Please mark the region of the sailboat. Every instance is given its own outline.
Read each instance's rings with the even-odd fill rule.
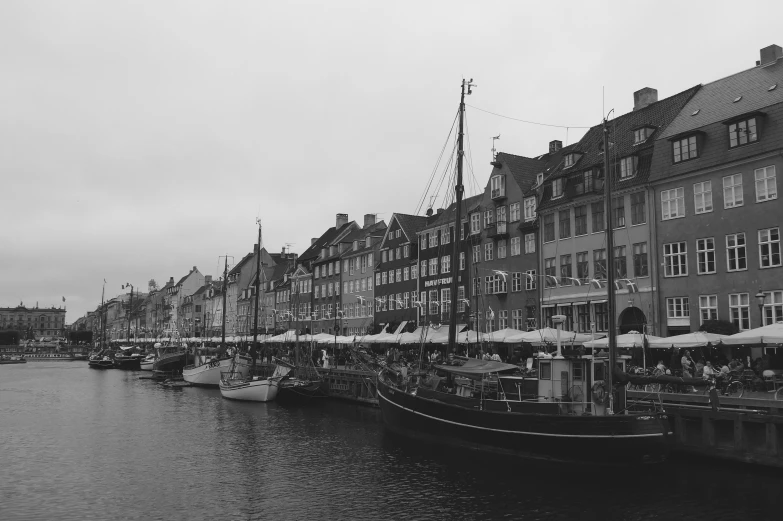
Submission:
[[[490,452],[548,460],[600,464],[626,464],[660,462],[667,457],[667,443],[671,430],[666,415],[660,411],[632,412],[625,407],[623,392],[615,400],[611,369],[616,367],[615,356],[614,325],[612,320],[610,327],[609,357],[603,369],[605,380],[594,383],[591,401],[577,402],[548,397],[555,380],[552,375],[573,371],[573,364],[558,353],[552,357],[548,375],[539,374],[537,396],[527,399],[523,390],[530,379],[521,376],[518,366],[490,360],[469,359],[458,365],[435,365],[434,370],[422,376],[388,368],[381,370],[378,379],[379,403],[386,426],[392,430],[417,438]],[[463,80],[459,112],[459,122],[455,230],[461,225],[463,141],[463,125],[466,92],[471,95],[472,80]],[[449,326],[449,354],[455,349],[457,306],[451,306]],[[604,203],[610,211],[611,179],[607,153],[605,160],[606,182]],[[614,317],[614,287],[612,270],[606,270],[611,274],[608,284],[609,317]],[[457,266],[460,244],[460,233],[455,233],[451,263]],[[613,266],[611,237],[612,227],[607,226],[609,266]],[[453,277],[451,295],[457,295],[457,277]],[[604,120],[604,141],[607,142],[607,126]]]
[[[222,373],[230,371],[236,373],[237,377],[243,379],[248,375],[251,361],[249,357],[235,353],[231,356],[220,356],[210,357],[206,353],[201,354],[196,353],[194,364],[184,366],[182,373],[184,381],[193,385],[211,387],[219,387]],[[226,310],[227,276],[227,257],[226,257],[223,280],[223,310]],[[222,325],[222,347],[225,352],[225,316]]]
[[[104,285],[102,290],[101,311],[101,335],[100,350],[96,353],[90,356],[88,360],[88,365],[90,368],[101,369],[109,369],[114,367],[114,362],[105,349],[106,320],[104,307],[105,287],[106,282],[104,278]]]
[[[230,371],[221,373],[219,384],[221,394],[224,398],[245,401],[266,402],[274,400],[278,393],[278,386],[281,379],[288,371],[280,365],[274,374],[268,378],[264,378],[254,375],[248,376],[249,367],[245,366],[245,372],[241,370],[238,355],[235,355],[230,366]],[[258,327],[260,280],[263,274],[261,270],[262,240],[262,228],[259,220],[258,241],[255,286],[255,305],[253,347],[254,354],[251,363],[255,365],[258,334]],[[225,343],[225,296],[226,292],[224,287],[223,318],[223,340]]]

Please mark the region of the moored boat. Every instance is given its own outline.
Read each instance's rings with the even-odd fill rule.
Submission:
[[[273,376],[266,378],[257,376],[253,376],[249,378],[233,374],[224,374],[219,383],[220,392],[223,397],[228,399],[244,401],[264,402],[273,401],[278,395],[281,376]]]
[[[91,356],[88,361],[89,368],[102,369],[110,369],[114,367],[114,359],[107,355],[102,353],[98,353],[98,354]]]
[[[8,356],[2,355],[4,356],[0,356],[0,365],[5,364],[22,364],[28,361],[22,356]]]
[[[235,362],[234,372],[238,378],[245,379],[249,372],[251,360],[249,357],[236,354],[235,359],[231,357],[219,359],[220,358],[209,358],[201,356],[197,356],[197,364],[187,366],[182,370],[183,380],[191,384],[199,386],[218,387],[221,382],[221,373],[225,373],[231,370],[232,362]]]
[[[152,371],[154,364],[157,359],[157,355],[154,353],[152,353],[143,358],[140,362],[140,370],[145,371]]]

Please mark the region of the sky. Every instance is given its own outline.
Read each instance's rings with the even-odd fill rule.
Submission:
[[[220,276],[224,254],[234,263],[253,248],[260,218],[267,250],[301,252],[343,212],[360,224],[369,212],[388,222],[394,212],[416,213],[427,185],[457,113],[462,78],[472,78],[477,86],[467,100],[466,195],[482,190],[491,171],[492,137],[499,135],[497,151],[531,157],[545,153],[551,140],[573,143],[612,109],[617,116],[633,110],[633,92],[645,87],[657,88],[660,99],[754,66],[762,47],[783,43],[780,2],[662,1],[575,2],[361,1],[208,1],[2,0],[0,8],[0,307],[17,305],[66,306],[68,324],[99,305],[104,284],[107,298],[119,295],[125,282],[144,289],[151,278],[162,285],[172,276],[176,281],[196,265],[204,275]],[[443,188],[432,202],[436,208],[449,196]]]

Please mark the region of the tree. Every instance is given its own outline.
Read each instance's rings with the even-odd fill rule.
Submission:
[[[731,322],[724,320],[706,320],[702,325],[699,330],[702,331],[715,334],[728,335],[732,335],[738,332],[736,325]]]
[[[150,293],[159,289],[158,285],[155,279],[150,279],[148,282],[148,290]]]

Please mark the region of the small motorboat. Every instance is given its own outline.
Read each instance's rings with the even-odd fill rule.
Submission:
[[[109,369],[114,368],[114,361],[110,356],[98,354],[91,357],[88,361],[88,365],[90,368],[101,369]]]
[[[22,364],[28,361],[22,356],[12,356],[2,355],[0,358],[0,364]]]

